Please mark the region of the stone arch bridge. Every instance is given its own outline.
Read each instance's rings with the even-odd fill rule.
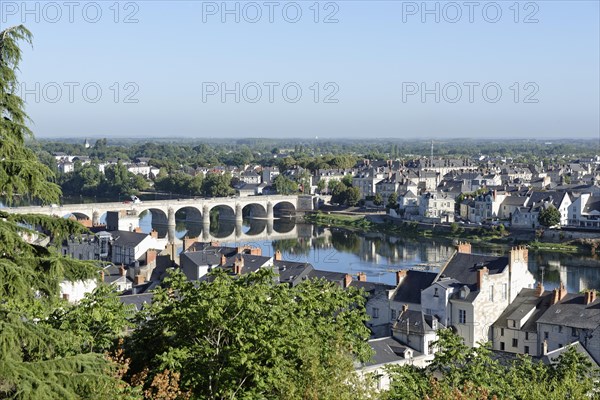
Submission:
[[[274,195],[268,196],[181,199],[148,201],[138,203],[128,202],[93,203],[73,204],[58,206],[42,206],[16,207],[3,209],[11,213],[30,213],[64,217],[72,215],[81,221],[91,220],[91,225],[98,225],[102,216],[109,211],[122,211],[128,216],[138,216],[145,211],[152,213],[153,223],[175,226],[177,213],[185,212],[185,220],[192,222],[201,222],[205,226],[210,226],[210,210],[219,209],[219,219],[230,219],[240,223],[244,217],[272,221],[276,218],[294,217],[298,212],[310,211],[314,209],[312,196],[286,196]]]

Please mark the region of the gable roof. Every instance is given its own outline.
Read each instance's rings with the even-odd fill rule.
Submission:
[[[439,277],[448,277],[453,278],[463,284],[468,286],[471,291],[477,290],[477,271],[485,266],[488,270],[490,275],[502,273],[509,264],[508,257],[487,256],[475,254],[460,253],[457,251],[446,265],[446,267],[440,272]]]
[[[417,334],[421,335],[427,333],[434,332],[433,321],[434,316],[426,315],[421,311],[407,309],[409,310],[401,311],[393,325],[393,330],[397,331],[408,332],[410,334]],[[438,329],[445,327],[436,319],[437,330]]]
[[[367,366],[371,366],[392,363],[405,360],[405,354],[410,354],[411,351],[414,358],[418,353],[412,349],[404,345],[393,337],[385,337],[383,338],[373,339],[368,341],[368,343],[374,352],[372,358],[367,362],[362,365]]]
[[[553,295],[553,291],[544,291],[541,296],[536,296],[536,289],[523,288],[518,294],[512,303],[511,302],[492,326],[502,328],[509,328],[508,319],[519,320],[533,309],[535,310],[527,320],[521,327],[520,331],[533,332],[537,332],[537,321],[550,307]]]
[[[133,232],[127,231],[118,230],[120,231],[112,231],[110,232],[113,238],[113,245],[124,247],[136,247],[145,239],[150,235],[146,233]]]
[[[421,304],[421,291],[431,285],[434,281],[438,274],[434,272],[430,272],[414,270],[409,270],[398,286],[392,301],[403,303]]]
[[[555,304],[549,307],[547,311],[538,319],[538,323],[550,324],[583,329],[596,329],[600,324],[600,298],[589,304],[585,305],[585,294],[566,294],[562,300]]]
[[[221,260],[221,256],[220,252],[216,251],[203,251],[185,252],[180,254],[180,257],[189,260],[197,266],[209,266],[218,265]]]
[[[328,281],[333,282],[343,287],[344,278],[345,280],[346,273],[332,271],[328,271],[313,269],[308,275],[310,279],[317,278],[315,279],[322,278]]]
[[[350,285],[350,286],[358,288],[363,289],[370,294],[377,292],[389,290],[392,290],[396,287],[394,286],[382,283],[376,282],[361,281],[353,280]]]
[[[140,311],[146,305],[152,303],[153,293],[149,292],[148,293],[129,295],[123,295],[118,297],[121,302],[126,305],[132,305],[135,307],[136,311]]]
[[[293,286],[299,283],[303,280],[308,278],[310,274],[314,269],[312,265],[308,263],[288,261],[284,260],[274,260],[273,263],[279,276],[279,281],[282,283],[288,283]]]

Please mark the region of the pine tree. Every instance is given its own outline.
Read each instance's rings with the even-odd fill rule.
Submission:
[[[60,281],[65,280],[91,279],[98,276],[94,264],[63,257],[55,250],[55,245],[68,235],[84,232],[83,227],[70,220],[36,215],[12,215],[0,210],[0,398],[35,399],[115,398],[118,381],[113,377],[112,366],[101,354],[86,351],[84,338],[69,330],[56,329],[47,321],[51,314],[65,305],[58,297]],[[33,136],[27,125],[28,117],[24,110],[24,102],[17,94],[16,72],[21,58],[20,41],[31,44],[32,34],[20,24],[0,32],[0,201],[11,205],[17,198],[38,199],[45,203],[57,202],[60,196],[60,188],[52,181],[52,171],[38,160],[33,152],[25,146],[25,140]],[[33,240],[37,236],[47,236],[52,244],[47,247],[38,246]]]

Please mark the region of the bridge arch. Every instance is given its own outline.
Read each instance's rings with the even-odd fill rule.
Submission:
[[[235,231],[235,211],[230,204],[216,204],[208,209],[208,217],[204,214],[204,221],[209,220],[209,233],[216,238],[223,238],[231,236]]]
[[[65,213],[64,218],[69,218],[73,217],[79,221],[82,220],[90,220],[91,218],[91,216],[89,216],[86,214],[82,212],[70,212],[66,214]]]
[[[218,214],[218,219],[231,219],[231,220],[235,219],[235,210],[232,205],[228,204],[215,204],[208,209],[212,219],[214,215]]]
[[[243,206],[242,211],[243,218],[262,219],[267,219],[267,211],[265,207],[261,204],[257,203],[251,203]]]
[[[178,221],[183,221],[197,223],[202,223],[202,214],[201,210],[196,207],[192,206],[184,206],[179,208],[175,212],[175,219]]]
[[[290,218],[296,215],[296,206],[292,202],[283,200],[275,203],[273,207],[273,211],[274,217],[279,218]]]
[[[153,226],[155,224],[168,225],[168,215],[166,211],[160,208],[156,208],[150,207],[152,208],[147,208],[142,210],[139,215],[140,218],[144,218],[149,213],[151,217],[152,222]]]

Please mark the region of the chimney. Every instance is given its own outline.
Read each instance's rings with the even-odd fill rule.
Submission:
[[[175,264],[178,257],[177,250],[177,246],[175,242],[172,242],[168,244],[169,248],[170,258],[173,264]]]
[[[489,272],[487,267],[483,267],[477,271],[477,286],[478,290],[481,290],[483,285],[484,275],[487,275],[488,273]]]
[[[359,282],[366,282],[367,280],[367,278],[366,273],[362,272],[359,272],[357,277]]]
[[[460,253],[467,254],[471,254],[471,244],[468,242],[459,242],[457,246],[457,252]]]
[[[345,288],[349,287],[352,281],[352,276],[350,274],[346,274],[344,278],[344,288]]]
[[[559,301],[562,301],[565,297],[567,293],[567,290],[562,282],[560,284],[559,290],[558,288]]]
[[[119,272],[121,276],[125,276],[126,274],[126,270],[123,264],[119,267]]]
[[[139,274],[137,276],[136,274],[134,281],[134,285],[140,285],[144,283],[145,281],[145,279],[143,275]]]
[[[544,340],[542,344],[542,355],[546,355],[548,352],[548,344],[547,340]]]
[[[541,297],[543,294],[545,290],[543,284],[540,282],[539,282],[536,287],[535,294],[536,297]]]
[[[187,236],[185,236],[183,240],[183,252],[187,251],[197,240],[197,236],[196,238],[190,238]]]
[[[511,271],[515,263],[523,263],[527,264],[528,258],[528,249],[524,246],[517,246],[510,249],[509,255],[509,267]]]
[[[105,277],[105,273],[104,270],[101,270],[100,273],[100,282],[104,282]]]
[[[227,259],[225,255],[223,254],[221,254],[220,265],[221,266],[225,266],[227,262]]]
[[[158,239],[158,232],[156,230],[152,229],[151,233],[150,231],[150,236],[156,239]]]
[[[559,299],[559,294],[558,289],[553,289],[552,294],[551,305],[558,303]]]
[[[236,257],[234,261],[234,265],[233,267],[235,276],[236,275],[241,275],[242,271],[244,267],[244,261],[242,256],[240,255]]]
[[[274,260],[279,261],[283,260],[282,259],[282,255],[280,250],[277,250],[274,255]]]
[[[399,285],[403,279],[407,276],[407,270],[399,270],[397,271],[396,272],[396,285]]]
[[[149,265],[156,262],[157,255],[157,251],[154,249],[148,249],[146,253],[146,265]]]
[[[592,289],[589,291],[590,295],[590,303],[593,303],[596,299],[596,290]]]
[[[409,307],[408,304],[403,304],[402,308],[402,312],[405,313],[407,312]]]

